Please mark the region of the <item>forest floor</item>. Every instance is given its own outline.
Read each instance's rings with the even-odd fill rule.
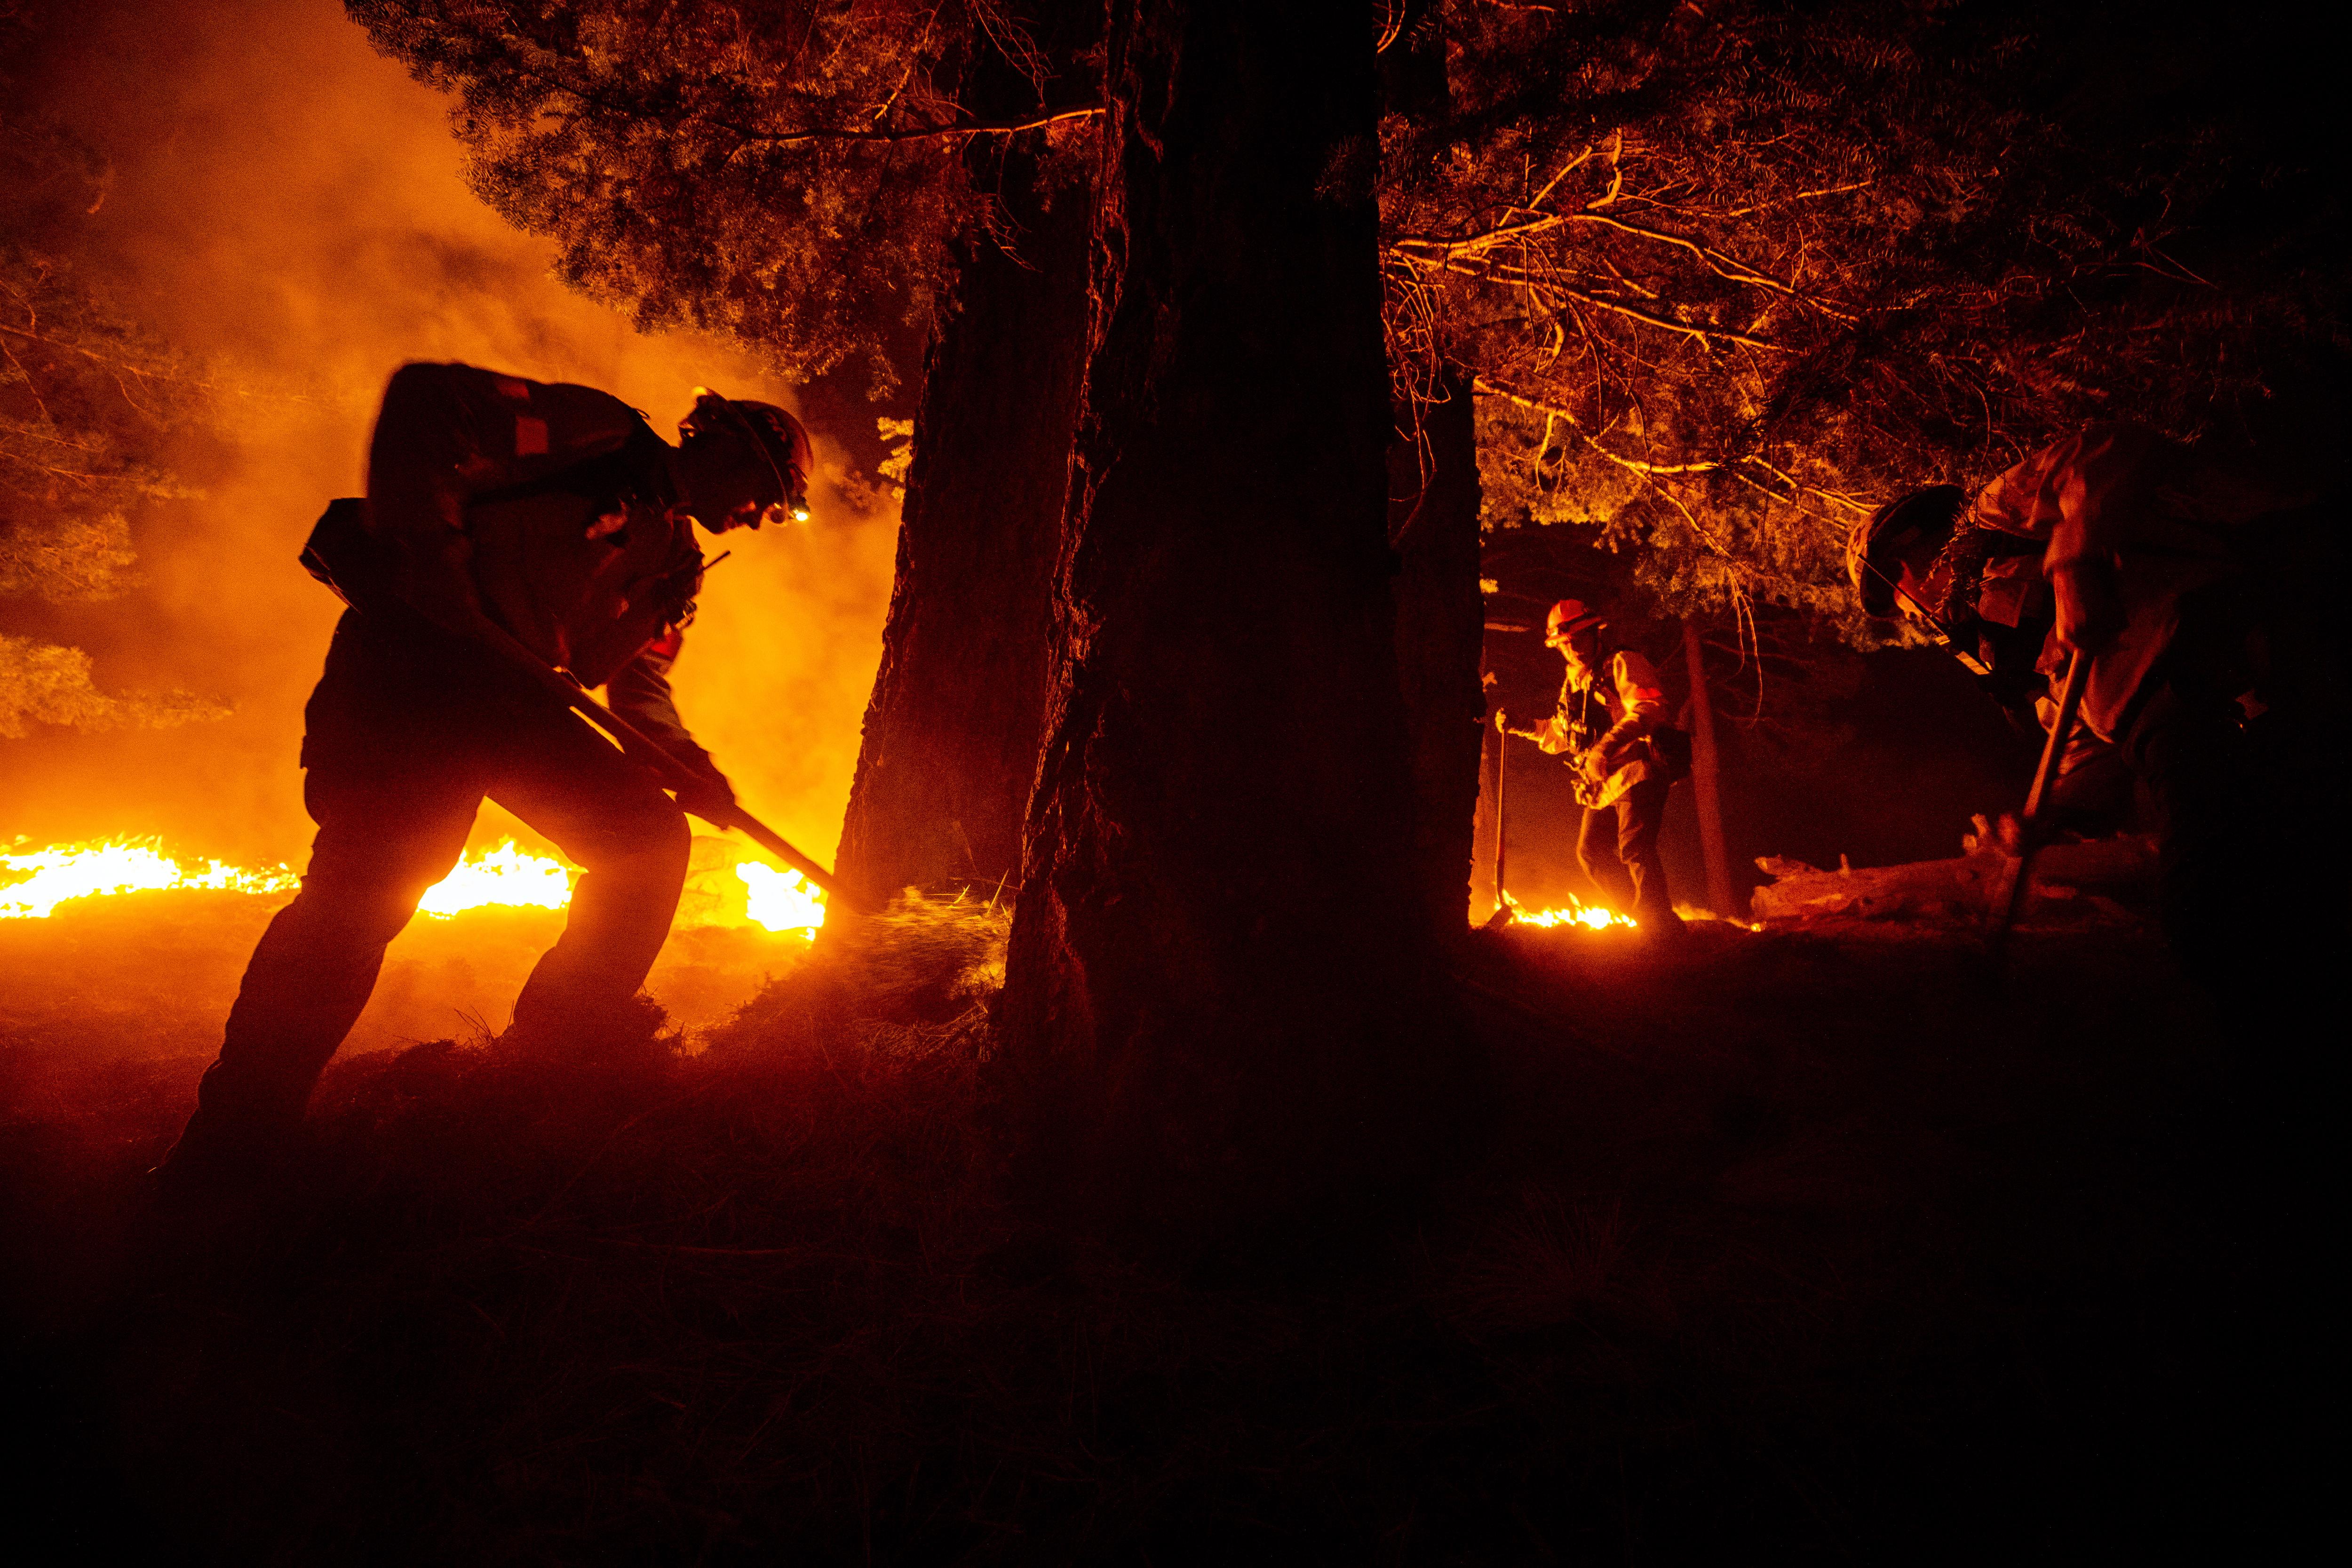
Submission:
[[[0,1053],[0,1256],[16,1428],[34,1451],[11,1531],[86,1556],[140,1550],[161,1561],[764,1562],[1531,1563],[1788,1557],[1911,1562],[2137,1554],[2289,1533],[2323,1460],[2289,1418],[2324,1400],[2291,1300],[2300,1263],[2335,1240],[2263,1145],[2277,1117],[2231,1070],[2260,1041],[2179,981],[2147,928],[2113,920],[2025,931],[2000,976],[1962,928],[1830,921],[1782,931],[1701,924],[1673,951],[1583,929],[1481,933],[1460,962],[1465,1004],[1492,1061],[1497,1122],[1478,1157],[1352,1266],[1256,1274],[1171,1270],[1097,1240],[1024,1226],[991,1184],[971,1057],[1001,966],[1003,917],[918,906],[782,973],[733,1022],[688,1039],[643,1030],[588,1062],[534,1059],[485,1037],[357,1055],[331,1069],[314,1107],[317,1145],[254,1224],[158,1205],[141,1180],[188,1111],[200,1054],[123,1046],[119,1017],[82,1037],[20,992]]]

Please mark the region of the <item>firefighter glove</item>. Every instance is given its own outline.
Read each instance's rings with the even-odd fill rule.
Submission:
[[[705,758],[687,780],[674,786],[677,802],[686,811],[715,826],[723,826],[735,803],[735,795],[727,778]]]

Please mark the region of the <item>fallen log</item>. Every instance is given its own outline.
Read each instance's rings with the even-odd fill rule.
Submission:
[[[1852,868],[1824,869],[1780,857],[1762,857],[1755,863],[1776,880],[1754,890],[1751,906],[1754,918],[1764,921],[1838,914],[1865,918],[1890,918],[1909,915],[1990,914],[2007,893],[2018,858],[1987,838],[1960,858],[1879,868]],[[2029,898],[2064,900],[2085,895],[2100,898],[2143,895],[2154,887],[2156,856],[2153,837],[2127,835],[2110,838],[2052,845],[2040,851],[2033,864]]]

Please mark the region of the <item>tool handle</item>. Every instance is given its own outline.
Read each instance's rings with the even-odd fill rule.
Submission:
[[[2021,822],[2018,857],[1999,921],[1990,936],[1990,953],[1997,965],[2004,955],[2007,940],[2022,910],[2029,889],[2032,864],[2046,836],[2042,830],[2041,816],[2059,764],[2076,722],[2091,668],[2092,658],[2084,649],[2074,649],[2062,689],[2058,710],[2052,725]]]
[[[528,676],[632,753],[646,760],[671,788],[697,782],[699,776],[656,740],[599,701],[576,679],[550,667],[502,629],[493,627],[481,639],[511,666]],[[862,915],[877,912],[869,903],[845,889],[824,867],[789,843],[740,805],[729,805],[715,825],[738,829],[825,893],[828,900]]]
[[[2058,712],[2048,735],[2025,807],[2024,818],[2029,824],[2039,817],[2076,721],[2091,668],[2091,658],[2080,648],[2073,651],[2063,686]]]

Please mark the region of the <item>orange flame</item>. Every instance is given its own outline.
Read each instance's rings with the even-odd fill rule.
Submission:
[[[0,884],[0,918],[47,918],[58,903],[77,899],[140,890],[210,889],[264,894],[292,890],[299,881],[286,866],[252,872],[217,861],[183,862],[163,853],[154,838],[53,847],[26,854],[0,854],[0,867],[22,878]]]
[[[78,900],[130,893],[210,889],[264,895],[291,893],[300,880],[287,866],[248,870],[216,860],[185,861],[164,852],[155,838],[58,845],[29,852],[0,854],[0,919],[49,917],[59,904]],[[426,917],[445,920],[482,908],[566,908],[577,872],[559,860],[521,849],[509,838],[493,848],[471,854],[424,895],[417,908]],[[720,917],[715,923],[756,925],[769,931],[813,937],[826,915],[822,894],[796,872],[747,861],[732,868],[748,892],[743,917]]]
[[[1595,931],[1616,927],[1634,928],[1639,924],[1634,919],[1600,905],[1588,905],[1571,894],[1568,896],[1568,905],[1529,912],[1506,893],[1503,898],[1512,910],[1513,924],[1549,928],[1578,923]]]
[[[569,905],[572,877],[559,861],[520,850],[509,838],[495,848],[468,857],[424,895],[417,910],[428,916],[446,919],[469,910],[491,906],[561,909]]]
[[[825,911],[821,894],[796,870],[779,871],[753,861],[736,866],[735,875],[747,885],[749,921],[771,931],[800,931],[812,938],[824,922]]]

